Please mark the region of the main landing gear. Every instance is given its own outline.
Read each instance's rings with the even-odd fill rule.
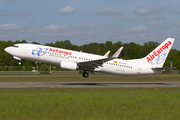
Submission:
[[[82,75],[83,77],[87,78],[89,76],[89,72],[88,74],[85,70]]]

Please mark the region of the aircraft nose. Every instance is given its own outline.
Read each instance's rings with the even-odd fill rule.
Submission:
[[[8,53],[11,52],[11,48],[10,47],[6,47],[4,50]]]

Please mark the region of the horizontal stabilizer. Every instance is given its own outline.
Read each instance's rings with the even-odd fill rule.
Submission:
[[[176,67],[158,67],[156,68],[150,68],[153,70],[161,70],[170,69],[174,69]]]

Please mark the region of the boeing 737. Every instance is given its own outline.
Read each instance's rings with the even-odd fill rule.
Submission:
[[[162,73],[165,69],[163,65],[174,42],[175,38],[168,38],[144,58],[128,60],[119,59],[117,58],[122,50],[122,46],[112,57],[108,57],[109,51],[104,56],[87,53],[70,50],[59,48],[52,47],[48,46],[31,44],[25,43],[16,44],[10,47],[5,48],[5,51],[11,55],[16,59],[20,60],[23,59],[45,63],[53,64],[55,65],[59,65],[61,69],[76,70],[82,70],[84,71],[82,75],[82,76],[86,78],[89,76],[89,72],[99,72],[108,74],[119,75],[131,76],[142,75],[147,75],[158,74]]]

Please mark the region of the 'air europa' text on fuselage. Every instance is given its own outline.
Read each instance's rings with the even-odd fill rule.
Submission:
[[[161,51],[165,51],[163,50],[168,49],[169,45],[173,44],[170,42],[172,41],[169,41],[166,43],[160,48],[156,51],[153,51],[153,54],[148,56],[147,58],[146,56],[146,58],[149,64],[150,60],[151,61],[157,56],[163,52]]]
[[[58,49],[50,48],[49,51],[52,52],[61,53],[62,54],[69,55],[73,54],[71,52],[63,51]]]

